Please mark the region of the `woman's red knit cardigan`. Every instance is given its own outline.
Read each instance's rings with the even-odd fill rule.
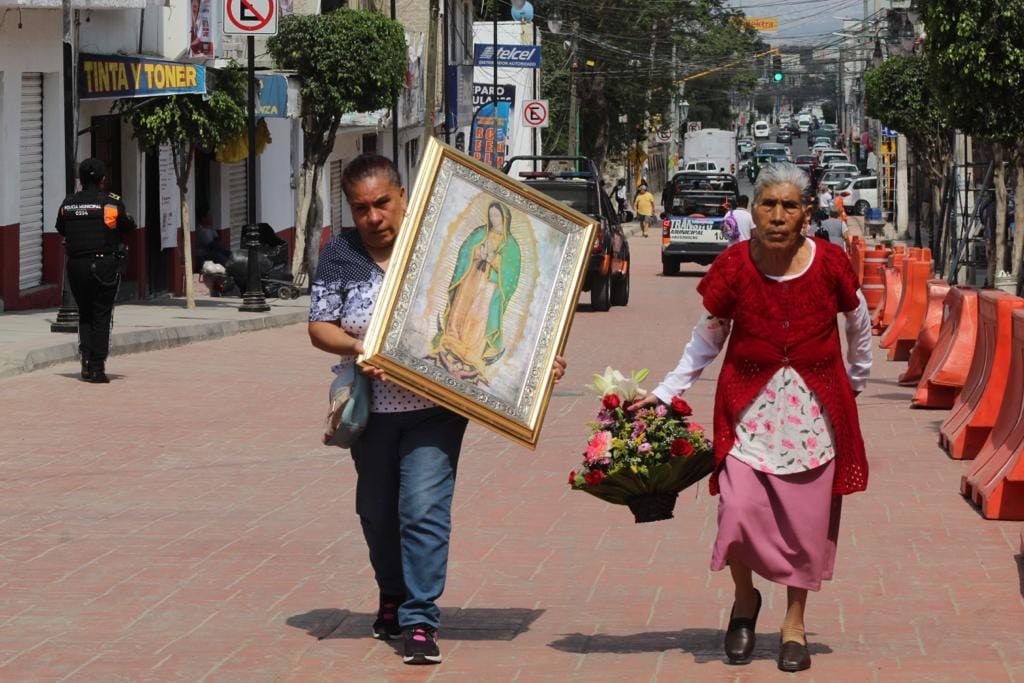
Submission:
[[[735,443],[738,418],[780,368],[787,364],[796,370],[824,407],[833,427],[836,451],[833,493],[839,495],[865,490],[868,478],[868,468],[855,400],[842,356],[836,315],[858,308],[858,285],[851,264],[841,248],[815,237],[816,254],[808,270],[799,277],[778,283],[760,273],[750,255],[750,241],[731,246],[717,258],[696,289],[703,297],[704,307],[714,316],[732,320],[732,328],[716,392],[714,423],[715,470],[710,479],[711,494],[718,494],[718,470]]]

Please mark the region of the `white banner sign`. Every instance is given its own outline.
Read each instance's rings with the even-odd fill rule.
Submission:
[[[161,249],[175,248],[178,244],[177,233],[181,225],[179,201],[179,195],[171,150],[169,146],[160,146],[159,155],[159,194]]]

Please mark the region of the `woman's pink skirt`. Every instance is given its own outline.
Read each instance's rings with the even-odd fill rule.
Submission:
[[[711,570],[720,571],[732,560],[742,563],[764,578],[784,585],[818,591],[822,581],[832,579],[838,534],[842,497],[832,495],[835,461],[803,473],[779,476],[758,472],[741,461],[727,456],[719,474],[720,498],[718,516],[719,528],[711,560]]]

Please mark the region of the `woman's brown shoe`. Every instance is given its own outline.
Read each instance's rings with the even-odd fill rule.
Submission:
[[[735,613],[735,603],[734,603],[726,633],[724,645],[726,655],[731,663],[740,663],[749,660],[753,651],[756,639],[755,632],[757,619],[762,603],[761,593],[755,589],[756,601],[756,607],[752,618],[736,618],[731,615]]]
[[[811,664],[810,654],[806,644],[791,640],[780,643],[780,649],[778,661],[778,668],[783,671],[788,672],[798,672],[810,668]]]

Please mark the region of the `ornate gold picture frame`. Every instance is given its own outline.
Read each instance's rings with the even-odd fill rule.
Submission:
[[[359,362],[380,367],[392,380],[529,448],[536,446],[553,384],[552,364],[566,342],[596,230],[596,221],[431,138],[428,144],[364,343],[366,352]]]

